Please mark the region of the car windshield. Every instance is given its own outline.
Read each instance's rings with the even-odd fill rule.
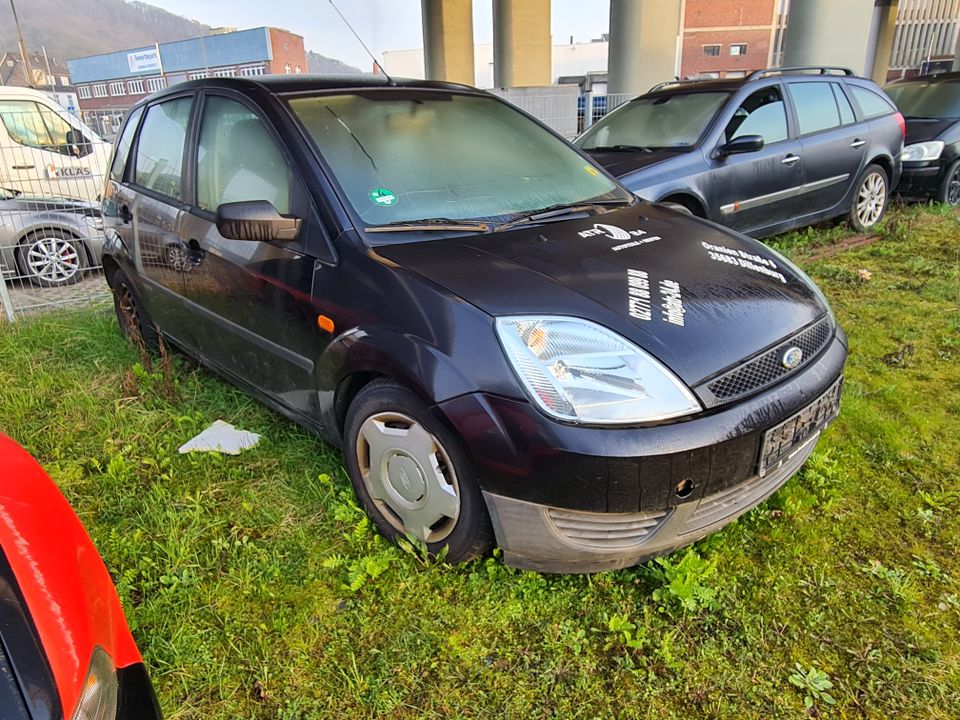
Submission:
[[[723,92],[699,92],[695,93],[638,97],[612,112],[577,139],[576,144],[584,150],[651,148],[681,148],[695,145],[730,94]]]
[[[446,220],[505,219],[543,209],[601,199],[629,198],[629,194],[561,140],[507,104],[490,96],[419,90],[391,89],[379,91],[301,96],[290,99],[289,104],[326,161],[356,212],[367,226],[442,218]]]
[[[886,92],[895,103],[900,111],[907,117],[953,118],[960,117],[960,82],[915,82],[899,85],[892,85],[885,88]]]

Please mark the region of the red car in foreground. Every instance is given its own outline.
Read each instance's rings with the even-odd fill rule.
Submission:
[[[82,524],[54,483],[33,458],[11,439],[0,433],[0,720],[159,720],[160,712],[145,667],[125,620],[111,577]]]

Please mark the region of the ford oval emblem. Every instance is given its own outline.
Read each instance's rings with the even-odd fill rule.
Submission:
[[[798,347],[793,346],[787,349],[784,353],[781,360],[783,367],[789,370],[794,369],[800,365],[803,357],[803,351]]]

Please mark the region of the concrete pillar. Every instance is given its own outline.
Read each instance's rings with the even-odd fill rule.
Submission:
[[[425,75],[427,79],[462,83],[471,85],[475,85],[472,0],[421,0],[424,48]]]
[[[866,60],[865,73],[881,86],[886,84],[894,43],[897,17],[899,8],[899,0],[875,0],[871,33]]]
[[[612,94],[628,93],[634,95],[644,93],[657,83],[675,78],[678,41],[680,30],[681,0],[610,0],[610,12],[608,58],[608,92]]]
[[[494,62],[494,86],[500,88],[542,86],[550,85],[552,81],[552,50],[550,28],[550,0],[493,0]]]
[[[952,71],[960,71],[960,31],[958,31],[957,36],[957,45],[956,45],[954,58],[952,66]]]
[[[790,7],[785,39],[784,66],[813,66],[824,65],[848,67],[858,74],[865,72],[875,0],[792,0]]]

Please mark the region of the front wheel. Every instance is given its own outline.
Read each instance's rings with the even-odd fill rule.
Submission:
[[[883,168],[878,165],[873,164],[866,167],[858,180],[849,216],[851,225],[859,232],[866,232],[870,230],[883,218],[889,203],[889,189],[887,175]]]
[[[428,552],[434,557],[447,546],[446,560],[453,563],[471,560],[486,551],[492,542],[492,529],[483,499],[463,450],[452,435],[411,391],[392,381],[378,380],[363,388],[350,405],[345,423],[344,444],[347,466],[355,492],[364,509],[385,537],[395,540],[410,534],[424,543]]]
[[[948,169],[944,177],[938,196],[939,201],[952,207],[960,207],[960,160],[956,160]]]
[[[117,270],[111,278],[110,286],[113,293],[115,312],[121,332],[135,345],[142,345],[147,349],[155,349],[158,344],[158,333],[140,299],[126,275],[121,270]]]
[[[19,255],[21,273],[32,283],[42,287],[58,287],[76,283],[82,276],[87,265],[86,252],[81,241],[62,231],[53,229],[32,232],[22,242]]]

